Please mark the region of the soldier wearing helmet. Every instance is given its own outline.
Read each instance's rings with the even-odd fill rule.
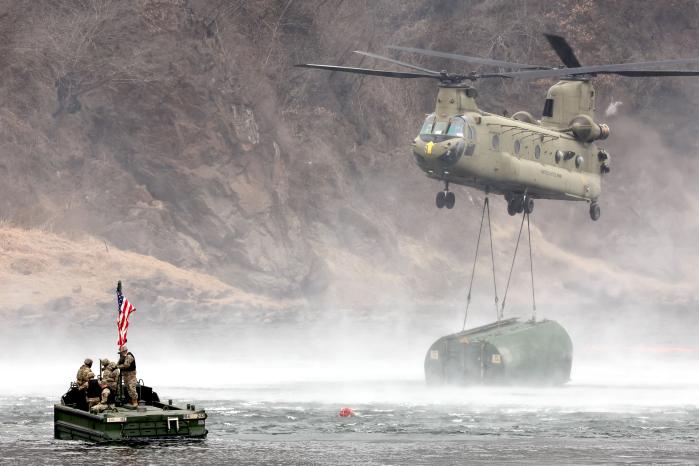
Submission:
[[[109,362],[103,370],[100,382],[100,386],[102,389],[100,403],[92,408],[94,411],[101,412],[105,410],[109,405],[109,398],[112,393],[116,393],[119,371],[115,362]]]
[[[87,387],[89,379],[90,379],[89,374],[92,374],[92,378],[94,375],[91,370],[91,368],[93,361],[89,358],[85,358],[83,365],[79,369],[76,376],[76,383],[80,390],[85,390]]]
[[[120,360],[117,366],[121,372],[130,400],[131,406],[138,406],[138,396],[136,388],[137,379],[136,374],[136,364],[134,355],[130,352],[126,346],[122,345],[119,349]]]
[[[100,367],[102,371],[104,371],[109,363],[110,363],[109,359],[105,358],[101,358],[100,361]]]

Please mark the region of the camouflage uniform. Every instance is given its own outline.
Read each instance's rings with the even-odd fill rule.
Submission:
[[[137,382],[135,357],[128,350],[125,346],[122,346],[119,351],[121,355],[118,366],[120,370],[132,405],[138,405],[138,397],[136,387]]]
[[[100,383],[102,390],[100,403],[94,406],[93,410],[99,412],[104,411],[108,406],[108,399],[110,394],[116,392],[119,372],[115,363],[111,361],[103,371]]]
[[[86,358],[84,363],[79,369],[76,376],[76,382],[80,390],[85,390],[87,387],[89,379],[90,379],[89,374],[92,374],[92,378],[94,375],[91,371],[92,359]]]

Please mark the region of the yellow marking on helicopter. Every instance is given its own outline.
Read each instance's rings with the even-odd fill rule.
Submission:
[[[434,143],[433,141],[429,141],[425,146],[425,154],[427,155],[431,155],[432,153],[432,149],[434,145]]]

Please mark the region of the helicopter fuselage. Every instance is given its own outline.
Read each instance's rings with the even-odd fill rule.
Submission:
[[[490,193],[503,194],[510,203],[512,199],[552,199],[586,201],[595,205],[601,193],[601,173],[608,171],[609,156],[592,141],[580,141],[580,131],[573,133],[570,128],[558,128],[555,121],[543,124],[524,112],[516,113],[513,118],[484,112],[475,106],[472,89],[453,86],[440,87],[436,112],[427,116],[420,133],[413,142],[413,154],[418,165],[430,178],[445,181],[445,193],[450,183],[473,187]],[[579,101],[573,111],[579,111]],[[555,115],[567,119],[569,115]],[[517,204],[512,209],[517,211]]]
[[[570,200],[596,201],[601,193],[600,165],[597,157],[598,149],[594,143],[581,143],[569,135],[505,117],[484,113],[466,113],[460,116],[473,129],[463,135],[442,139],[430,134],[420,134],[414,139],[413,150],[417,164],[429,177],[476,188],[496,194],[525,193],[535,198]]]

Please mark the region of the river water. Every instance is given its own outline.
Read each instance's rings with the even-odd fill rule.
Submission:
[[[574,384],[556,388],[427,388],[419,379],[390,382],[285,383],[209,388],[162,387],[157,390],[162,398],[182,403],[192,402],[209,412],[207,440],[184,443],[154,443],[124,446],[103,446],[71,441],[53,440],[53,404],[61,395],[0,395],[0,463],[5,464],[355,464],[494,464],[513,463],[536,464],[699,464],[699,386],[653,386]],[[338,415],[341,407],[352,407],[359,415],[345,419]]]

